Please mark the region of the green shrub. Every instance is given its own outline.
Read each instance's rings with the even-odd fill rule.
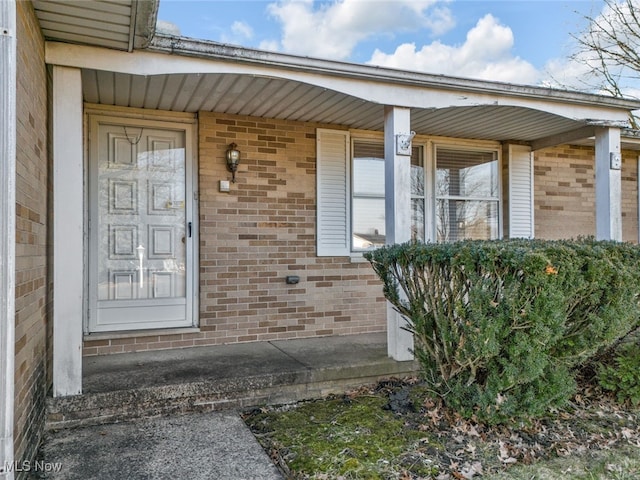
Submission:
[[[605,349],[637,327],[639,323],[638,299],[640,291],[640,250],[638,246],[624,243],[597,241],[590,239],[582,239],[578,241],[564,242],[542,242],[550,253],[560,244],[568,246],[575,254],[570,263],[563,265],[563,269],[573,269],[572,275],[567,277],[568,282],[563,285],[564,294],[567,300],[565,332],[553,354],[574,366],[581,364],[586,360],[593,357],[599,350]]]
[[[632,245],[587,240],[573,242],[516,240],[512,241],[468,241],[444,244],[411,243],[385,247],[365,255],[383,282],[384,295],[408,321],[408,328],[414,335],[416,357],[421,364],[423,375],[436,393],[465,416],[473,415],[487,422],[501,422],[509,419],[536,416],[565,402],[575,390],[573,368],[622,336],[638,324],[638,300],[640,251]]]
[[[640,341],[636,340],[621,345],[611,362],[607,363],[600,363],[598,369],[598,381],[601,387],[614,393],[619,403],[623,403],[628,402],[635,406],[640,406]]]

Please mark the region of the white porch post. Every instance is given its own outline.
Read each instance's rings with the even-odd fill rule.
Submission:
[[[0,479],[11,480],[15,477],[6,467],[14,461],[14,415],[15,317],[15,215],[16,171],[16,36],[16,0],[0,1],[0,220],[0,287]]]
[[[596,131],[595,140],[595,168],[596,236],[597,240],[609,240],[622,241],[621,189],[621,161],[620,128],[602,128],[598,127]]]
[[[410,148],[409,155],[399,154],[396,148],[396,136],[410,134],[410,110],[406,108],[387,106],[385,110],[384,138],[385,160],[385,203],[386,241],[387,245],[402,243],[411,240],[411,199]],[[387,301],[387,333],[388,355],[398,361],[413,360],[413,355],[410,351],[413,347],[413,338],[412,334],[401,328],[406,322],[392,307]]]
[[[82,389],[83,280],[83,179],[83,105],[81,73],[80,69],[54,66],[53,71],[53,224],[54,286],[53,311],[53,396],[63,396],[80,394]]]

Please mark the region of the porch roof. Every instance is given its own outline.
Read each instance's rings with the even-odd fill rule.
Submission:
[[[74,0],[33,0],[33,6],[45,39],[131,51],[135,48],[143,48],[147,46],[154,34],[159,2],[155,0],[97,0],[81,2]]]
[[[535,149],[567,142],[591,143],[597,127],[628,127],[629,112],[640,108],[640,101],[555,89],[467,79],[325,60],[257,50],[182,37],[156,35],[146,49],[129,53],[51,42],[47,42],[46,57],[48,63],[81,68],[84,100],[89,103],[184,112],[205,111],[327,124],[341,125],[354,129],[383,131],[385,105],[408,107],[411,111],[411,129],[420,134],[483,140],[527,142]],[[623,135],[623,148],[640,148],[637,137]]]

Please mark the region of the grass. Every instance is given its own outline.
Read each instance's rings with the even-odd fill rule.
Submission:
[[[352,400],[340,399],[328,399],[323,401],[303,403],[291,408],[258,412],[246,420],[266,447],[284,460],[285,471],[292,477],[315,477],[337,478],[347,475],[351,478],[384,478],[402,471],[410,461],[412,470],[426,475],[432,473],[433,466],[427,461],[421,463],[422,455],[411,455],[419,451],[424,437],[417,432],[406,430],[402,419],[384,410],[385,398],[365,395]]]
[[[420,382],[392,380],[342,396],[278,407],[258,409],[245,414],[245,420],[263,446],[289,479],[453,479],[478,478],[500,480],[512,479],[516,480],[553,479],[584,480],[602,479],[621,480],[640,479],[640,410],[621,407],[600,394],[590,397],[578,396],[569,410],[554,413],[547,418],[526,425],[490,427],[465,420],[430,399]]]

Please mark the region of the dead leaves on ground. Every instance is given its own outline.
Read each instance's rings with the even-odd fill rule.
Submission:
[[[640,411],[625,408],[600,392],[589,389],[586,394],[577,395],[570,409],[555,412],[547,418],[516,427],[482,425],[465,419],[443,407],[441,403],[428,398],[423,404],[422,421],[418,429],[435,435],[444,445],[444,454],[449,458],[449,462],[440,461],[440,473],[436,480],[469,479],[482,476],[484,472],[501,470],[517,463],[530,464],[539,459],[580,455],[599,450],[607,450],[626,444],[640,448]]]
[[[426,397],[421,404],[416,402],[413,409],[390,409],[393,414],[402,418],[406,429],[416,432],[422,437],[420,441],[407,444],[407,450],[402,456],[428,462],[434,466],[436,473],[430,478],[438,480],[467,480],[481,477],[487,473],[505,470],[515,464],[530,464],[541,459],[581,455],[628,445],[640,448],[640,410],[626,408],[616,403],[612,398],[592,389],[583,389],[566,410],[554,412],[546,418],[517,426],[489,426],[465,419],[455,412],[445,407],[441,401]],[[420,384],[414,379],[408,382],[395,379],[369,387],[363,387],[344,396],[346,402],[354,401],[360,396],[385,395],[389,398],[396,398],[399,390],[413,388]],[[413,480],[425,478],[415,475],[407,465],[398,478],[405,480]],[[323,478],[319,471],[318,474],[308,478]]]

